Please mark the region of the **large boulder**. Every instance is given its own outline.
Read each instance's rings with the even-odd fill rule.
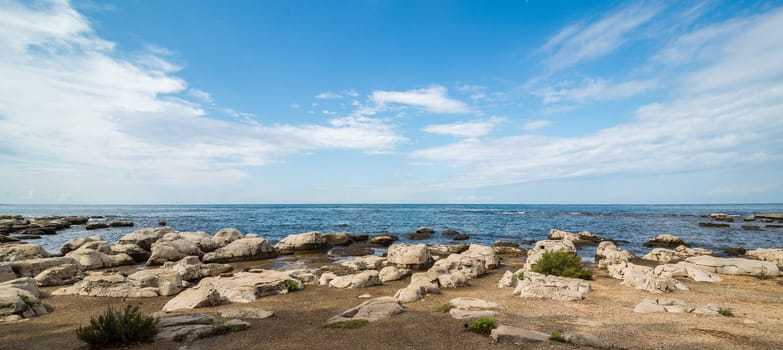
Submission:
[[[26,318],[42,315],[48,313],[47,309],[41,302],[39,298],[39,293],[34,281],[30,278],[22,278],[0,283],[0,323],[3,322],[17,321]]]
[[[279,251],[282,254],[289,254],[301,251],[314,251],[325,250],[328,246],[328,241],[318,232],[313,231],[297,234],[293,234],[286,237],[275,245],[275,249]]]
[[[739,258],[721,258],[703,255],[687,258],[685,261],[691,264],[696,268],[706,271],[722,274],[735,275],[744,275],[766,277],[775,277],[780,275],[780,271],[776,263],[771,262]]]
[[[270,270],[251,270],[248,272],[242,272],[234,274],[229,277],[207,277],[202,279],[198,284],[198,288],[213,288],[219,293],[221,300],[232,302],[246,303],[254,301],[262,297],[275,294],[283,294],[288,293],[291,285],[297,285],[297,289],[303,286],[302,282],[292,277],[290,273]],[[190,296],[183,297],[177,296],[169,302],[174,303],[174,300],[181,298],[190,298]]]
[[[158,228],[144,228],[136,230],[124,236],[118,240],[117,244],[134,244],[150,252],[152,244],[159,240],[167,233],[177,232],[169,227],[160,227]]]
[[[382,268],[379,272],[379,277],[382,282],[394,281],[399,280],[409,275],[410,275],[410,270],[406,269],[401,269],[395,266],[389,266]]]
[[[368,243],[382,246],[387,247],[389,246],[399,239],[396,235],[388,234],[382,234],[375,236],[371,237],[368,239]]]
[[[61,288],[54,291],[52,295],[73,295],[107,297],[128,298],[167,296],[173,295],[182,291],[182,281],[180,276],[174,271],[162,269],[144,269],[128,276],[118,272],[108,271],[98,271],[88,272],[86,277],[71,286]]]
[[[61,254],[64,255],[68,254],[68,253],[77,249],[86,243],[91,242],[99,241],[103,241],[103,238],[99,235],[94,235],[94,236],[72,239],[68,240],[60,249]]]
[[[151,254],[136,244],[126,243],[124,244],[115,244],[110,247],[110,254],[112,255],[125,254],[131,257],[134,261],[136,263],[146,262],[149,258]]]
[[[197,244],[190,240],[182,239],[174,233],[167,234],[156,242],[152,244],[151,256],[147,261],[147,266],[160,265],[168,261],[177,261],[188,256],[196,256],[200,257],[204,255],[204,253]]]
[[[338,246],[347,245],[353,242],[353,237],[348,234],[344,232],[340,232],[336,233],[325,234],[321,236],[326,240],[328,246]]]
[[[127,276],[127,281],[137,288],[143,289],[146,288],[155,288],[160,296],[169,296],[178,294],[182,289],[182,280],[180,275],[175,271],[164,269],[144,269]]]
[[[236,240],[223,247],[205,255],[203,259],[206,262],[224,262],[248,260],[257,260],[271,258],[277,256],[277,252],[271,246],[266,239],[258,237],[251,237]]]
[[[460,254],[452,254],[447,257],[436,261],[427,273],[433,278],[438,280],[440,287],[453,288],[457,288],[467,285],[469,280],[480,276],[486,273],[488,269],[495,269],[499,264],[499,260],[491,247],[475,245],[471,245],[468,250]]]
[[[645,247],[676,247],[682,245],[688,246],[682,239],[676,236],[669,234],[660,234],[655,237],[644,244]]]
[[[206,285],[204,286],[197,286],[188,289],[179,294],[178,296],[170,300],[163,306],[162,311],[169,312],[184,309],[192,309],[196,308],[216,306],[221,304],[221,297],[219,291],[211,285]]]
[[[361,304],[353,308],[347,310],[331,318],[327,322],[327,324],[353,320],[364,320],[372,322],[381,319],[390,317],[390,316],[404,312],[404,308],[396,298],[392,297],[380,297],[368,300]]]
[[[355,274],[333,277],[329,283],[329,287],[340,288],[364,288],[377,285],[381,285],[382,281],[379,277],[379,272],[375,270],[366,270]]]
[[[582,231],[578,234],[576,234],[562,230],[556,229],[551,229],[549,233],[548,240],[567,240],[572,242],[575,246],[593,245],[597,244],[600,240],[600,239],[588,231]]]
[[[606,268],[611,265],[626,263],[635,258],[633,254],[626,250],[619,249],[614,242],[608,241],[603,241],[598,246],[596,251],[595,260],[596,266],[599,268]]]
[[[523,268],[529,272],[535,264],[540,260],[544,253],[551,252],[557,252],[562,251],[576,254],[576,247],[572,240],[543,240],[536,243],[533,249],[529,250],[526,262]]]
[[[679,290],[689,290],[689,288],[674,278],[673,274],[666,270],[662,269],[655,270],[651,267],[638,265],[631,263],[622,263],[608,266],[608,270],[611,277],[624,280],[621,284],[653,293],[673,292]]]
[[[49,257],[49,255],[40,245],[28,243],[5,243],[0,246],[0,261],[15,261]]]
[[[513,294],[525,298],[529,298],[550,299],[566,301],[575,301],[583,299],[586,294],[591,290],[591,286],[589,282],[579,279],[562,277],[550,275],[545,275],[533,272],[525,272],[524,279],[518,282]]]
[[[183,239],[191,242],[195,244],[198,248],[204,252],[209,252],[213,251],[218,247],[213,237],[205,232],[201,231],[196,231],[194,232],[185,232],[169,233],[164,236],[162,240],[172,240],[176,238],[179,239]]]
[[[776,264],[779,269],[783,269],[783,249],[761,248],[755,250],[747,251],[746,255],[755,257],[761,260],[771,262]]]
[[[97,241],[88,241],[84,243],[76,249],[70,252],[65,256],[73,258],[85,269],[90,270],[125,265],[131,265],[135,263],[133,259],[129,255],[122,253],[114,255],[110,255],[111,249],[106,241],[99,240]]]
[[[432,265],[433,260],[431,255],[425,244],[417,244],[413,245],[409,244],[394,244],[389,247],[387,253],[387,261],[402,268],[417,270],[422,270],[427,268]]]
[[[221,264],[215,263],[205,264],[201,262],[197,256],[188,256],[176,262],[165,262],[161,269],[173,270],[185,281],[192,281],[207,277],[216,276],[233,270],[232,266],[228,264]]]
[[[223,228],[215,234],[213,239],[216,246],[218,248],[224,247],[230,243],[243,238],[242,233],[238,229],[232,228]]]
[[[34,277],[45,270],[49,268],[66,264],[74,264],[79,265],[78,261],[71,257],[53,257],[49,258],[43,258],[15,261],[8,263],[17,275],[23,277]]]
[[[56,266],[47,269],[35,276],[35,280],[38,286],[44,287],[45,286],[56,286],[76,283],[84,277],[84,274],[80,265],[76,264],[64,264]]]
[[[700,248],[690,248],[683,245],[679,245],[674,250],[663,248],[653,248],[649,253],[641,258],[645,260],[649,260],[665,264],[668,263],[676,263],[692,256],[705,255],[712,255],[713,253],[708,250]]]

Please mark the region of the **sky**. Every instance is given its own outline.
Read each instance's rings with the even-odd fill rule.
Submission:
[[[780,203],[783,198],[783,6],[780,1],[469,1],[192,1],[0,0],[0,204],[332,203]]]

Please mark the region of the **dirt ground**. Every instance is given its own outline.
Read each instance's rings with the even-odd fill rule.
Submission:
[[[398,289],[406,286],[409,279],[363,289],[341,289],[313,286],[289,294],[270,296],[248,304],[230,304],[194,311],[209,313],[222,309],[253,307],[276,312],[273,318],[250,321],[251,329],[187,343],[161,342],[131,346],[131,349],[314,349],[348,348],[353,349],[520,349],[517,345],[494,344],[489,337],[467,332],[464,327],[466,321],[452,319],[449,315],[435,311],[438,305],[457,297],[475,297],[499,303],[504,307],[503,314],[497,318],[500,323],[548,333],[554,331],[592,334],[608,341],[618,349],[783,349],[783,278],[758,279],[751,277],[725,276],[723,282],[711,284],[685,281],[692,291],[664,294],[652,294],[627,287],[598,270],[592,285],[593,289],[582,302],[569,302],[520,298],[511,295],[512,289],[495,287],[505,270],[517,270],[518,259],[508,259],[505,266],[471,282],[470,286],[457,289],[444,289],[442,295],[428,295],[424,300],[406,305],[406,312],[358,329],[328,329],[321,327],[325,320],[362,302],[357,296],[368,293],[374,296],[391,296]],[[129,299],[59,296],[43,298],[55,310],[50,314],[15,323],[0,324],[0,349],[63,349],[86,348],[75,336],[76,327],[89,323],[90,317],[99,314],[109,305],[139,304],[145,314],[157,311],[171,298]],[[695,305],[711,304],[733,309],[734,317],[681,314],[635,314],[633,307],[644,298],[656,296],[679,299]],[[580,349],[574,345],[559,343],[525,345],[525,349]],[[244,266],[279,266],[286,261],[244,263]],[[317,265],[323,261],[316,259],[310,263]],[[48,293],[55,288],[43,288]]]

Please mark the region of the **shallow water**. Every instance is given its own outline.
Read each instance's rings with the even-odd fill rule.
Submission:
[[[154,227],[162,220],[175,229],[181,231],[203,231],[213,234],[223,227],[235,227],[244,233],[251,232],[257,233],[274,243],[289,234],[309,231],[377,234],[387,232],[399,235],[404,243],[403,234],[413,232],[417,227],[428,226],[436,230],[455,229],[470,236],[469,242],[490,244],[497,240],[524,241],[545,239],[550,228],[557,228],[573,232],[588,230],[599,236],[628,241],[623,247],[637,254],[646,253],[649,249],[642,247],[642,243],[660,233],[670,233],[678,236],[694,246],[717,250],[724,247],[744,246],[747,250],[762,247],[783,247],[783,228],[765,228],[762,222],[742,223],[742,217],[758,213],[783,213],[783,204],[754,204],[750,205],[150,205],[104,205],[98,206],[64,205],[0,205],[0,214],[21,214],[26,216],[81,215],[103,215],[107,221],[130,220],[137,226],[86,231],[82,224],[32,241],[41,245],[50,252],[56,252],[68,239],[98,234],[111,243],[137,228]],[[703,228],[698,226],[698,222],[713,221],[706,215],[719,212],[737,216],[737,220],[728,228]],[[435,234],[431,240],[416,242],[437,243],[451,242],[448,238]],[[740,228],[742,224],[761,225],[760,231],[747,231]]]

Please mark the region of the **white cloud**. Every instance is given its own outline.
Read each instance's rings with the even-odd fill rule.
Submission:
[[[341,99],[343,96],[339,94],[332,92],[324,92],[315,96],[315,98],[322,99]]]
[[[211,104],[214,102],[210,94],[202,90],[194,88],[188,89],[188,93],[199,101],[204,103]]]
[[[550,69],[557,70],[584,61],[604,56],[612,52],[625,42],[629,33],[652,19],[661,10],[656,7],[647,7],[639,5],[631,5],[609,14],[590,24],[572,24],[550,38],[537,52],[548,54],[544,62]]]
[[[505,118],[496,117],[492,117],[488,119],[469,122],[463,122],[447,124],[435,124],[426,126],[421,130],[433,134],[463,137],[480,137],[488,135],[493,130],[497,124],[504,122]]]
[[[465,84],[458,87],[458,91],[465,93],[469,93],[471,99],[474,103],[487,97],[486,92],[486,87],[478,85]]]
[[[533,131],[549,127],[553,123],[549,120],[531,120],[533,121],[528,121],[524,122],[523,127],[524,131]]]
[[[573,102],[584,102],[596,100],[607,100],[627,98],[646,92],[655,87],[657,83],[653,80],[630,81],[615,83],[610,82],[603,79],[585,79],[577,86],[571,82],[565,82],[561,83],[556,87],[548,87],[535,91],[534,94],[543,98],[544,104],[555,103],[564,101]]]
[[[449,98],[447,88],[438,85],[426,88],[405,91],[373,91],[371,99],[379,109],[392,104],[397,104],[415,107],[431,113],[439,113],[450,114],[467,113],[471,112],[470,108],[464,102],[454,99]]]
[[[1,183],[26,183],[32,181],[54,187],[58,176],[76,176],[82,183],[99,182],[110,178],[117,184],[132,182],[186,186],[215,184],[224,181],[238,181],[246,176],[246,167],[259,166],[278,161],[291,154],[326,148],[359,150],[369,153],[388,152],[405,139],[396,133],[393,126],[383,120],[357,117],[333,119],[329,124],[290,125],[286,124],[265,125],[247,120],[253,115],[222,107],[215,110],[242,118],[225,121],[211,116],[197,103],[177,96],[189,95],[206,102],[212,99],[204,91],[188,88],[187,82],[175,76],[156,49],[137,56],[115,52],[115,44],[97,37],[86,19],[64,2],[56,2],[33,7],[12,2],[0,2],[0,77],[0,157],[4,170],[0,175]],[[132,60],[144,56],[144,63]]]

